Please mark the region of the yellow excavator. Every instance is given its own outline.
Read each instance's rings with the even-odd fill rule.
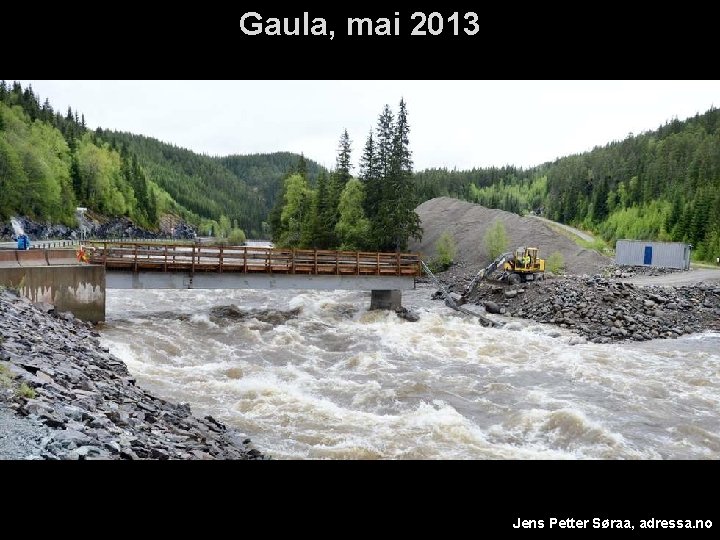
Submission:
[[[503,268],[504,274],[501,279],[506,277],[509,284],[514,285],[521,282],[532,281],[538,278],[541,279],[544,277],[545,265],[545,260],[539,258],[539,249],[535,247],[518,247],[512,256],[503,263]]]
[[[539,258],[539,249],[535,247],[519,247],[513,252],[506,252],[497,257],[494,261],[480,271],[466,288],[461,297],[461,304],[473,292],[478,282],[489,277],[494,273],[502,270],[499,280],[506,280],[510,285],[514,285],[524,282],[544,279],[545,263],[544,259]]]

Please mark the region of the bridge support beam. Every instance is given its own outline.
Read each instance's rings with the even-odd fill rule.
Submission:
[[[371,301],[370,310],[396,310],[401,308],[402,300],[402,294],[401,290],[371,290]]]

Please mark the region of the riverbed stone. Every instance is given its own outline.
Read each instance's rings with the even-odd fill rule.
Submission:
[[[482,282],[466,298],[468,302],[484,305],[487,312],[523,318],[567,328],[593,342],[603,343],[611,341],[660,339],[709,330],[720,331],[720,292],[720,288],[713,284],[703,284],[688,286],[637,286],[601,276],[567,276],[524,284],[522,298],[517,293],[517,288],[501,283],[490,281]],[[444,282],[447,288],[453,283]],[[463,284],[470,279],[462,279]]]

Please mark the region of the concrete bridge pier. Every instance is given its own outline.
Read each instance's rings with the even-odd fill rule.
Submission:
[[[402,308],[402,294],[401,290],[371,290],[371,301],[370,310],[396,310]]]

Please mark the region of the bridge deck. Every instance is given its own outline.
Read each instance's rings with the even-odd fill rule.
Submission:
[[[422,272],[419,254],[286,249],[263,248],[244,246],[162,245],[138,243],[89,242],[87,252],[90,263],[101,264],[108,270],[166,272],[205,273],[282,274],[353,276],[394,276],[411,277],[420,276]]]

